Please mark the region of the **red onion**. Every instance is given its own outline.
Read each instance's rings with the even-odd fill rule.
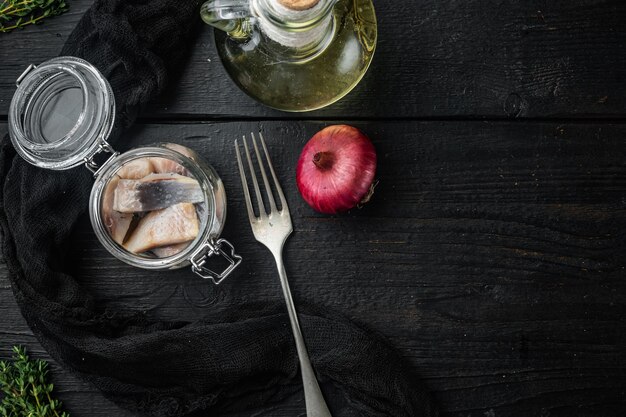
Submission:
[[[316,134],[305,146],[298,161],[296,177],[298,188],[303,198],[311,207],[320,212],[330,214],[346,211],[358,205],[366,203],[373,193],[373,184],[377,159],[374,147],[370,140],[359,130],[353,127],[345,125],[336,125],[327,127]]]

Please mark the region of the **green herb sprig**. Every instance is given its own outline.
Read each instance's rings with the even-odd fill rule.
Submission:
[[[32,360],[28,357],[24,348],[16,345],[13,349],[14,354],[12,362],[0,361],[0,390],[3,396],[0,406],[0,416],[5,417],[69,417],[69,414],[61,411],[62,403],[52,398],[53,384],[47,383],[48,369],[48,363],[43,360]]]
[[[51,17],[63,13],[69,9],[69,7],[65,0],[0,0],[0,33],[7,32],[33,24],[37,24],[46,17]]]

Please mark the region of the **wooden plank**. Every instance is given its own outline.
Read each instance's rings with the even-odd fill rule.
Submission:
[[[622,117],[626,108],[626,92],[622,86],[626,75],[626,3],[612,0],[561,0],[547,3],[543,0],[506,3],[480,0],[456,1],[427,0],[419,2],[376,2],[380,26],[380,42],[372,68],[360,86],[343,100],[327,109],[307,114],[312,117],[343,118],[382,117],[599,117]],[[215,51],[211,29],[203,26],[190,50],[188,62],[173,63],[180,71],[164,96],[160,98],[143,114],[147,117],[180,116],[194,118],[209,117],[301,117],[275,111],[256,103],[235,87],[226,74]],[[3,36],[0,45],[0,115],[7,114],[10,99],[15,89],[14,80],[29,63],[37,63],[55,56],[91,0],[72,0],[70,13],[49,20],[45,24]]]
[[[291,209],[295,230],[286,247],[287,268],[297,305],[308,303],[345,314],[388,338],[436,396],[445,416],[568,416],[621,417],[626,414],[626,258],[626,150],[624,146],[625,124],[481,122],[364,122],[357,125],[372,137],[380,157],[377,192],[369,206],[338,217],[315,214],[299,197],[294,180],[295,165],[302,145],[323,123],[251,122],[139,125],[127,134],[133,143],[115,145],[119,150],[169,139],[192,147],[205,156],[221,175],[228,192],[229,216],[223,236],[232,240],[246,261],[240,270],[219,288],[208,286],[187,270],[152,274],[123,265],[108,254],[96,240],[86,217],[76,233],[68,259],[74,259],[73,272],[104,302],[145,310],[148,314],[167,319],[195,319],[213,305],[265,301],[283,302],[271,256],[250,236],[233,151],[233,138],[250,131],[263,130]],[[0,270],[0,329],[4,329],[2,357],[9,344],[22,340],[37,349],[11,299],[4,274]],[[60,372],[59,387],[78,415],[95,415],[88,410],[94,401],[112,414],[118,411],[84,385]],[[267,415],[284,416],[302,413],[301,404],[273,410]]]

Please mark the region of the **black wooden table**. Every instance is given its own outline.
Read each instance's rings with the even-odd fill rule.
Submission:
[[[222,176],[229,193],[229,216],[225,235],[235,242],[246,261],[241,270],[220,288],[205,287],[187,271],[151,274],[118,263],[97,242],[87,220],[76,232],[73,251],[76,273],[101,299],[176,318],[198,315],[212,304],[281,299],[280,286],[269,254],[253,240],[247,222],[234,161],[233,140],[244,132],[264,130],[292,210],[296,231],[286,247],[286,263],[296,300],[336,309],[387,336],[431,389],[445,416],[473,417],[518,416],[565,416],[624,417],[626,410],[626,4],[620,0],[530,0],[525,2],[425,0],[408,2],[377,2],[380,41],[375,61],[364,81],[346,99],[324,110],[301,115],[276,112],[251,100],[228,79],[214,49],[212,31],[203,27],[168,92],[147,108],[121,148],[167,140],[188,144],[209,159]],[[322,126],[339,122],[356,125],[372,137],[379,154],[379,186],[371,205],[337,218],[315,214],[299,197],[295,184],[295,164],[303,144]],[[6,131],[6,115],[17,77],[27,65],[54,57],[91,1],[71,0],[71,11],[40,26],[0,37],[0,131]],[[53,377],[60,396],[73,416],[129,416],[90,387],[54,364]],[[0,269],[0,357],[7,358],[12,344],[24,344],[37,357],[48,358],[20,316],[4,270]],[[296,398],[288,405],[261,415],[284,416],[303,415],[302,401]],[[202,307],[171,302],[198,292],[207,303]]]

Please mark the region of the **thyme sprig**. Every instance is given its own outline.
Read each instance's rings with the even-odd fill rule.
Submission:
[[[46,17],[50,17],[61,14],[69,9],[69,6],[65,0],[0,0],[0,33],[7,32],[33,24],[37,24]]]
[[[53,384],[47,383],[48,369],[48,363],[43,360],[31,360],[23,347],[15,346],[13,350],[14,354],[12,362],[0,361],[0,391],[3,396],[0,406],[0,417],[16,417],[20,416],[37,417],[69,417],[69,414],[61,411],[61,402],[52,398]]]

